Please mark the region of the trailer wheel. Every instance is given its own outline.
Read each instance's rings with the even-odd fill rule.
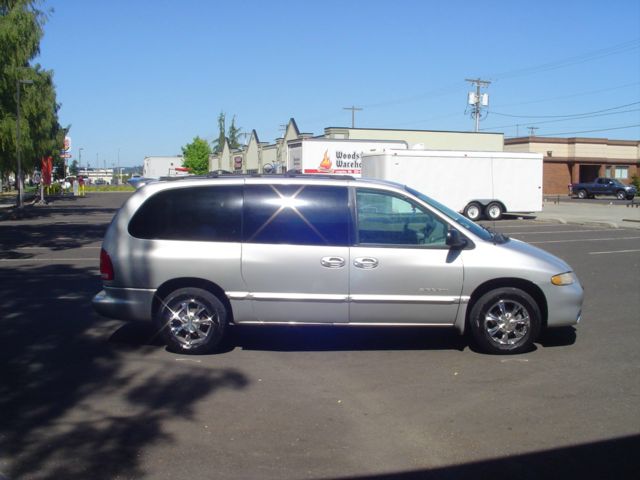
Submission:
[[[473,221],[476,221],[480,219],[482,215],[482,208],[480,204],[476,202],[470,202],[465,208],[463,212],[465,216]]]
[[[504,212],[501,204],[497,202],[492,202],[485,208],[485,214],[488,219],[493,220],[500,220]]]

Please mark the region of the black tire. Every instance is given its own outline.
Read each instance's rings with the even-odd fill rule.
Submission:
[[[484,352],[492,354],[515,354],[529,351],[540,333],[541,325],[541,315],[539,306],[529,294],[517,288],[506,287],[493,290],[486,293],[475,302],[471,310],[469,318],[471,332],[478,347]]]
[[[500,203],[496,202],[491,202],[485,209],[485,216],[490,220],[500,220],[502,217],[504,212],[503,207]]]
[[[620,190],[616,192],[616,198],[619,200],[623,200],[625,199],[627,195],[625,191],[624,190]]]
[[[580,189],[582,190],[578,190],[577,195],[578,198],[580,199],[584,199],[588,197],[586,190]]]
[[[470,202],[465,208],[463,212],[465,216],[473,221],[479,220],[482,216],[482,208],[480,204],[476,202]]]
[[[174,291],[163,299],[162,306],[156,316],[157,326],[170,349],[175,352],[187,354],[197,354],[210,353],[216,349],[223,337],[227,323],[227,309],[219,299],[209,291],[198,288],[183,288]]]
[[[634,194],[630,194],[626,196],[626,199],[629,200],[633,200],[635,195]]]

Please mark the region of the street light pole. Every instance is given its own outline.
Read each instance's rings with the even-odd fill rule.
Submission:
[[[79,147],[78,154],[79,158],[78,162],[80,170],[82,168],[81,159],[81,154],[84,149],[82,146],[80,149]]]
[[[20,92],[22,84],[33,84],[33,80],[25,80],[17,79],[17,105],[16,128],[16,142],[17,170],[16,179],[18,187],[18,208],[23,208],[23,189],[22,178],[21,155],[20,116]]]

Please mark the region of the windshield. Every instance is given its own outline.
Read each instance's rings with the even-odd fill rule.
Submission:
[[[464,228],[480,238],[489,241],[493,239],[493,234],[489,231],[460,214],[454,211],[448,207],[422,193],[407,186],[404,186],[405,190],[437,210]]]

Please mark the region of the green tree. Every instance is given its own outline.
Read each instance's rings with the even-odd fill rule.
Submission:
[[[183,147],[182,146],[182,151],[184,159],[183,163],[185,167],[189,168],[191,173],[198,175],[207,173],[209,169],[209,157],[211,150],[207,141],[197,136],[196,136],[191,143]]]
[[[20,85],[20,108],[21,112],[20,125],[20,148],[23,171],[28,172],[40,163],[40,159],[45,156],[53,156],[55,160],[59,159],[59,152],[65,132],[58,123],[58,109],[52,71],[43,70],[40,65],[31,66],[29,62],[38,55],[46,14],[36,7],[42,2],[35,0],[0,0],[0,175],[6,177],[8,173],[17,171],[16,151],[17,129],[17,93],[18,83],[22,80],[33,83]]]
[[[226,132],[225,119],[225,112],[220,112],[218,119],[218,123],[219,133],[218,137],[214,143],[213,148],[213,153],[219,153],[223,150],[226,137],[225,130]]]
[[[236,118],[234,114],[230,127],[228,131],[228,137],[229,147],[232,149],[237,149],[241,147],[239,140],[238,136],[239,137],[241,133],[241,129],[235,126],[235,122]]]
[[[74,159],[71,164],[69,168],[69,171],[70,175],[77,176],[78,174],[78,161]]]

